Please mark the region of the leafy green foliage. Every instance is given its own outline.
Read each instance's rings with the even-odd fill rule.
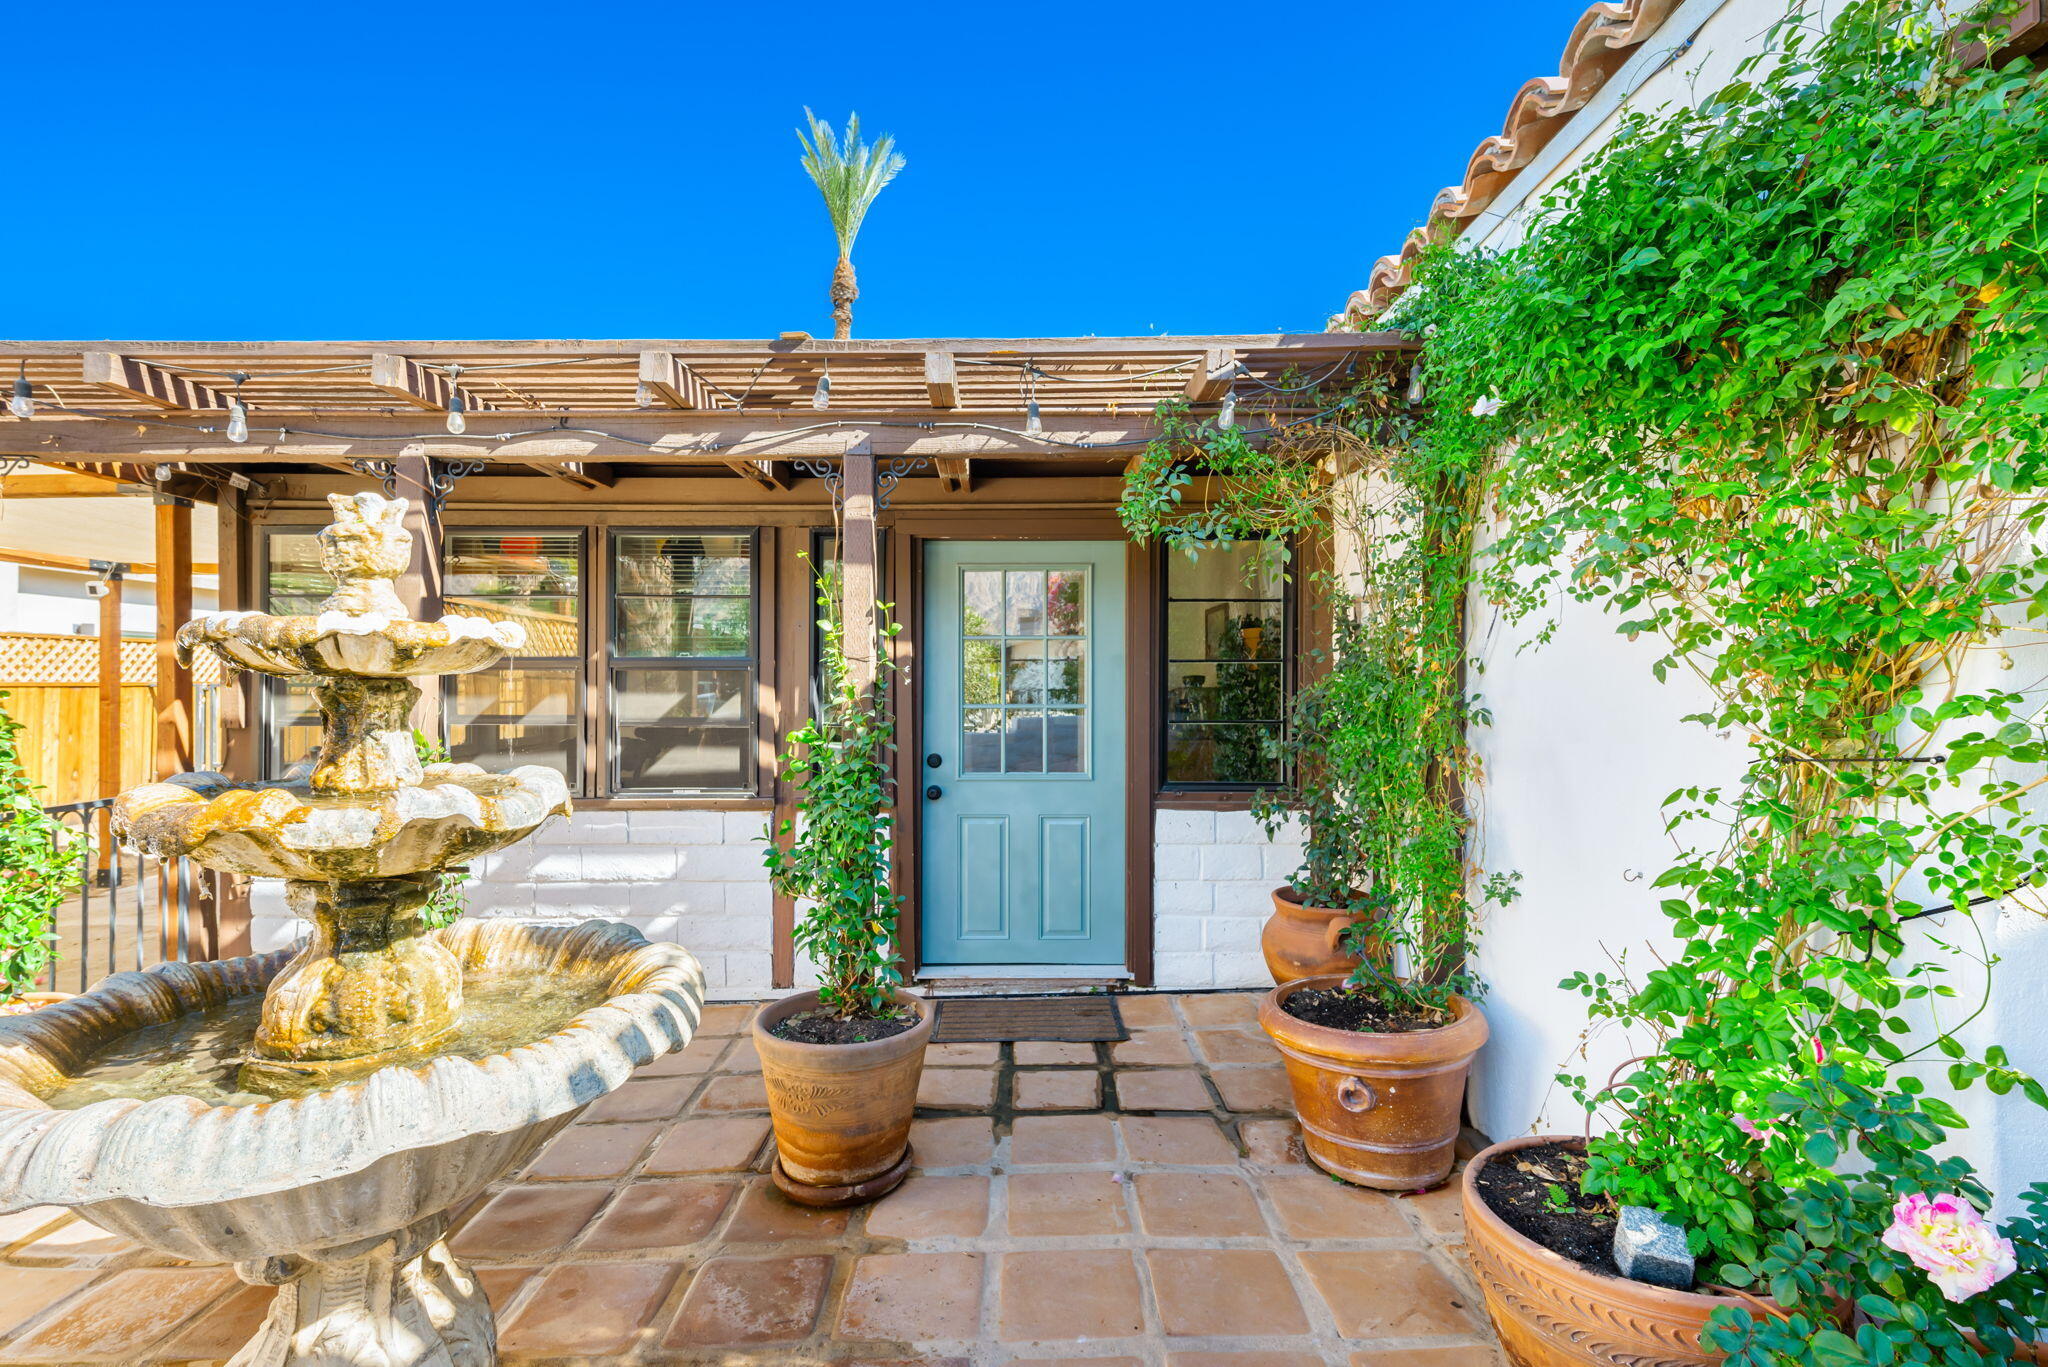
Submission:
[[[776,890],[807,902],[795,928],[794,944],[818,965],[821,1005],[842,1017],[887,1017],[896,1013],[892,994],[902,981],[894,943],[901,902],[889,884],[893,825],[889,784],[895,732],[886,706],[887,682],[895,665],[880,651],[875,679],[865,690],[851,677],[845,658],[843,633],[829,576],[821,581],[820,605],[827,683],[820,713],[787,737],[783,774],[800,795],[799,817],[781,824],[782,844],[771,844],[764,857]],[[901,626],[887,621],[882,633],[893,639]]]
[[[422,922],[430,929],[452,925],[468,909],[463,890],[469,880],[468,868],[442,870],[434,894],[422,909]],[[422,764],[444,764],[450,762],[451,756],[445,745],[415,728],[412,733],[416,754]]]
[[[1316,419],[1272,433],[1199,421],[1181,403],[1161,406],[1161,432],[1128,475],[1120,514],[1129,533],[1187,554],[1256,537],[1319,551],[1294,558],[1297,573],[1329,615],[1329,643],[1312,654],[1287,710],[1287,726],[1275,749],[1289,781],[1259,794],[1253,810],[1271,832],[1298,818],[1304,835],[1304,862],[1290,882],[1307,904],[1359,913],[1347,935],[1362,961],[1348,984],[1407,1014],[1442,1015],[1454,994],[1477,995],[1480,985],[1466,970],[1471,898],[1463,856],[1466,785],[1472,780],[1465,728],[1484,717],[1464,688],[1463,605],[1471,580],[1471,542],[1487,453],[1440,458],[1435,447],[1413,440],[1413,416],[1394,392],[1398,374],[1374,368],[1335,384]],[[1480,899],[1504,900],[1514,892],[1511,877],[1483,884]],[[1333,543],[1356,562],[1339,565],[1327,551]]]
[[[1583,1102],[1615,1108],[1618,1128],[1593,1143],[1587,1187],[1682,1220],[1715,1279],[1765,1288],[1795,1312],[1790,1321],[1720,1330],[1749,1362],[1882,1363],[1951,1351],[1961,1327],[2001,1344],[2024,1306],[2047,1304],[2037,1221],[2011,1236],[2026,1249],[2018,1275],[1959,1306],[1877,1241],[1895,1195],[1922,1189],[1988,1196],[1958,1160],[1933,1158],[1962,1117],[1924,1089],[1921,1072],[1948,1060],[1948,1082],[2048,1099],[1996,1049],[1972,1058],[1958,1033],[1982,1008],[1958,1000],[1939,958],[1990,960],[1958,943],[1922,950],[1906,923],[1924,910],[2022,895],[2048,878],[2048,831],[2038,799],[2048,747],[2036,699],[2005,681],[2010,644],[2048,608],[2048,389],[2048,293],[2043,284],[2048,89],[2029,67],[1962,70],[1946,15],[1890,0],[1859,0],[1819,35],[1795,14],[1729,87],[1690,110],[1627,117],[1618,135],[1548,199],[1524,244],[1502,254],[1434,253],[1400,324],[1426,330],[1436,404],[1420,439],[1442,451],[1503,451],[1489,495],[1502,520],[1486,587],[1512,613],[1542,613],[1562,594],[1612,610],[1623,632],[1662,640],[1656,675],[1691,674],[1713,699],[1698,721],[1751,747],[1739,782],[1671,794],[1668,822],[1683,855],[1656,880],[1678,951],[1645,976],[1574,975],[1596,1018],[1651,1036],[1655,1047],[1610,1087],[1568,1077]],[[1822,1323],[1830,1296],[1864,1297],[1875,1322],[1851,1337]]]
[[[872,146],[861,141],[858,114],[849,114],[843,136],[836,136],[831,125],[804,108],[808,133],[799,129],[803,168],[823,196],[841,256],[849,258],[866,213],[879,193],[905,167],[905,159],[894,150],[893,137],[885,136]]]
[[[21,765],[18,738],[23,726],[0,708],[0,1001],[32,990],[40,974],[53,961],[55,948],[54,915],[58,906],[80,883],[86,844],[43,809],[40,787],[31,783]]]

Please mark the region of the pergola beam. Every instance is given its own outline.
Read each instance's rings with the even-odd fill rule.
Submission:
[[[494,411],[494,406],[467,388],[458,386],[445,371],[431,367],[410,356],[394,353],[374,353],[371,359],[370,384],[425,411],[448,412],[455,393],[461,393],[464,412],[474,413]]]
[[[530,463],[527,468],[583,489],[610,488],[616,483],[617,475],[608,464],[579,462],[562,462],[558,463]]]
[[[1238,366],[1238,355],[1234,350],[1226,348],[1209,348],[1204,350],[1201,364],[1190,377],[1187,385],[1186,396],[1190,403],[1211,403],[1220,400],[1230,387]]]
[[[84,383],[92,387],[139,400],[166,411],[206,411],[227,409],[228,399],[224,394],[174,371],[133,357],[106,351],[85,351],[81,357],[81,376]]]
[[[959,406],[957,366],[951,351],[933,350],[924,353],[924,374],[930,404],[933,409],[953,409]]]
[[[948,493],[965,493],[971,489],[971,460],[965,457],[941,457],[933,461],[942,490]]]
[[[693,410],[716,408],[711,388],[673,353],[662,351],[640,352],[638,376],[638,401],[641,407],[655,406],[656,401],[674,409]]]
[[[0,499],[34,499],[125,496],[119,485],[97,478],[71,474],[25,474],[0,479]]]
[[[791,488],[786,464],[764,459],[741,459],[727,460],[728,467],[738,474],[762,488],[785,493]]]

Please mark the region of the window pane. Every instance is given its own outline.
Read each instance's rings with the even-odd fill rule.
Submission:
[[[1172,597],[1229,599],[1280,600],[1284,590],[1284,562],[1279,545],[1270,541],[1241,542],[1228,547],[1210,547],[1192,555],[1172,551],[1167,557],[1169,592]]]
[[[1281,719],[1284,692],[1282,669],[1278,663],[1195,663],[1173,662],[1167,694],[1167,719],[1171,721],[1236,721]]]
[[[613,653],[623,657],[693,657],[716,656],[745,657],[751,653],[751,600],[747,598],[620,598],[617,602],[617,635]]]
[[[450,678],[447,699],[447,730],[450,758],[499,772],[523,765],[541,765],[563,774],[574,788],[580,783],[580,668],[573,664],[539,665],[522,663]]]
[[[997,773],[1002,771],[1002,737],[1003,713],[997,709],[969,709],[963,715],[962,773]]]
[[[280,532],[268,533],[268,574],[263,611],[283,615],[318,613],[320,602],[335,590],[333,580],[322,567],[316,534],[308,531]]]
[[[1045,700],[1045,641],[1011,641],[1006,644],[1005,685],[1005,702],[1012,704],[1042,704]]]
[[[1078,636],[1084,634],[1085,570],[1052,571],[1048,577],[1048,632],[1055,636]]]
[[[1012,571],[1006,574],[1007,632],[1013,635],[1044,635],[1046,604],[1046,573],[1042,571]]]
[[[1083,684],[1083,642],[1078,640],[1054,640],[1047,642],[1046,687],[1047,701],[1056,704],[1081,704],[1084,700]]]
[[[260,679],[263,718],[262,763],[266,778],[281,779],[291,768],[306,760],[321,740],[321,721],[312,681],[267,677]],[[260,610],[281,615],[317,614],[321,601],[334,590],[333,581],[321,565],[317,535],[311,530],[266,532],[266,574]]]
[[[966,571],[964,577],[963,633],[969,636],[1002,634],[1002,573],[998,571]]]
[[[1278,723],[1234,723],[1192,724],[1168,724],[1165,775],[1167,782],[1246,784],[1279,782],[1278,760],[1268,756],[1266,746],[1278,734]]]
[[[1048,712],[1046,724],[1046,767],[1048,772],[1078,773],[1085,771],[1085,724],[1082,713],[1076,710],[1056,709]]]
[[[619,788],[644,790],[743,789],[752,787],[754,720],[752,672],[749,668],[695,669],[632,668],[613,671],[613,701]]]
[[[1167,605],[1167,647],[1169,660],[1280,659],[1284,624],[1280,605],[1231,602],[1173,602]]]
[[[1029,711],[1012,709],[1004,714],[1006,724],[1004,770],[1010,773],[1035,773],[1044,771],[1044,714],[1034,710]]]
[[[309,679],[266,678],[270,733],[266,741],[268,777],[281,778],[289,769],[307,759],[321,740],[322,721],[313,682]]]
[[[580,629],[581,541],[580,533],[528,531],[494,532],[450,531],[444,537],[443,599],[448,612],[496,621],[513,621],[526,628],[526,644],[517,654],[526,658],[576,658],[584,654]]]
[[[964,701],[970,706],[999,704],[1002,700],[1002,657],[999,642],[971,640],[964,643]]]
[[[751,593],[751,537],[743,533],[665,533],[616,535],[614,593],[621,595],[745,595]]]

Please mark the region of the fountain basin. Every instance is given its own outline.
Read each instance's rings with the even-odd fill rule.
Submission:
[[[115,800],[113,823],[116,834],[135,849],[165,857],[188,856],[207,866],[251,876],[325,882],[406,876],[454,866],[521,840],[552,816],[570,813],[569,788],[560,774],[539,765],[493,774],[471,764],[426,765],[422,782],[384,792],[321,794],[305,783],[239,783],[215,772],[193,773],[131,789]]]
[[[434,621],[416,621],[379,612],[326,611],[316,615],[273,615],[250,612],[211,613],[194,618],[178,631],[176,642],[180,662],[188,665],[195,650],[207,649],[230,666],[279,677],[314,675],[391,679],[469,673],[495,665],[525,644],[525,629],[518,623],[451,614]]]
[[[482,1367],[496,1360],[490,1310],[473,1280],[442,1242],[450,1212],[523,1163],[586,1106],[621,1085],[637,1067],[690,1042],[702,1013],[702,971],[680,946],[649,943],[629,926],[604,921],[559,928],[485,920],[432,932],[471,976],[528,979],[543,986],[581,980],[602,991],[600,1002],[533,1040],[477,1058],[444,1056],[418,1067],[391,1067],[326,1091],[258,1104],[211,1104],[188,1095],[102,1100],[66,1111],[45,1100],[88,1069],[94,1057],[133,1033],[263,993],[292,952],[118,974],[71,1000],[0,1022],[0,1214],[39,1204],[69,1207],[97,1225],[181,1258],[232,1263],[245,1281],[281,1287],[264,1330],[235,1360],[237,1367],[304,1362]]]

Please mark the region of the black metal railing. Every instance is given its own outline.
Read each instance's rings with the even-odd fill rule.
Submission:
[[[111,797],[48,807],[44,810],[72,830],[83,849],[80,886],[56,911],[53,929],[57,956],[41,978],[49,990],[84,990],[106,974],[170,961],[213,957],[217,952],[217,885],[214,874],[185,858],[165,859],[122,849],[110,836]]]

